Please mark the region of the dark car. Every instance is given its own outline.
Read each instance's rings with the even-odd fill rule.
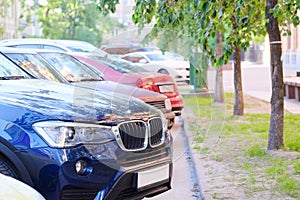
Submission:
[[[9,60],[2,53],[0,55],[0,172],[15,178],[34,188],[47,199],[100,199],[140,199],[164,192],[171,188],[172,166],[172,138],[166,126],[164,115],[157,109],[135,98],[131,98],[102,91],[98,91],[45,80],[34,79]]]
[[[138,98],[151,105],[159,109],[164,113],[168,123],[168,128],[171,129],[174,124],[175,115],[172,111],[171,102],[166,96],[135,87],[108,81],[104,81],[102,77],[94,71],[89,69],[90,67],[84,64],[73,57],[65,53],[48,50],[38,50],[39,56],[36,51],[32,51],[25,49],[9,48],[1,47],[0,52],[2,52],[30,74],[37,78],[76,85],[77,86],[106,91],[113,93],[126,95],[130,98],[134,97]]]

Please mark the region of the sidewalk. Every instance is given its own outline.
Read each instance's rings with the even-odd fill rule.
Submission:
[[[270,70],[268,66],[262,65],[256,65],[251,64],[242,66],[242,75],[243,93],[261,99],[265,101],[270,102],[271,98],[271,85]],[[223,83],[225,92],[234,92],[234,87],[233,70],[223,70]],[[300,103],[294,99],[287,99],[285,96],[284,103],[284,109],[288,111],[293,114],[300,114]],[[210,91],[214,91],[215,81],[215,70],[213,69],[208,71],[207,80],[208,87]]]
[[[300,102],[299,102],[294,99],[289,99],[285,97],[284,100],[284,109],[293,114],[300,114]],[[267,102],[270,102],[271,98],[271,92],[269,91],[255,91],[251,90],[253,91],[244,91],[244,95],[248,95],[263,100]],[[183,97],[184,96],[187,96],[200,95],[204,97],[205,96],[212,96],[213,98],[213,92],[209,91],[210,92],[204,92],[200,94],[201,93],[185,92],[181,93]],[[194,87],[190,86],[184,86],[184,89],[187,90],[192,91]],[[224,91],[227,92],[234,92],[233,89],[228,89]]]
[[[289,99],[285,97],[284,100],[284,109],[293,114],[300,114],[300,102],[299,102],[294,99]],[[271,92],[267,92],[253,91],[246,91],[245,94],[261,99],[265,101],[270,102],[271,96]]]

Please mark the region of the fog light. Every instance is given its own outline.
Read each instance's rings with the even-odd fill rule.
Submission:
[[[78,160],[75,164],[75,170],[78,175],[87,175],[87,174],[91,173],[92,169],[92,167],[88,167],[87,161],[82,159],[80,160]]]

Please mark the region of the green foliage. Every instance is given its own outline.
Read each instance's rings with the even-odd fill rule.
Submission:
[[[1,1],[1,0],[0,1],[0,18],[4,19],[5,21],[5,17],[6,19],[8,13],[8,9],[7,9],[10,5],[12,2],[12,0]],[[5,31],[5,27],[4,26],[0,26],[0,38],[4,35]]]
[[[273,178],[279,175],[281,175],[285,173],[287,169],[287,167],[285,163],[283,162],[273,162],[275,163],[271,166],[267,168],[266,169],[265,171],[267,175],[271,178]]]
[[[111,12],[112,13],[114,13],[116,10],[116,4],[120,3],[119,2],[119,0],[99,0],[97,1],[98,5],[97,3],[97,7],[102,13],[102,14],[106,15]]]
[[[198,117],[209,117],[209,119],[212,115],[212,104],[213,102],[211,98],[202,98],[200,99],[196,97],[185,97],[184,100],[185,104],[186,104],[195,108],[195,109],[192,110],[197,113],[194,113],[200,116]],[[202,111],[198,113],[198,111],[200,110]]]
[[[250,157],[255,156],[263,156],[265,153],[264,149],[266,141],[268,137],[270,114],[247,114],[242,118],[232,118],[225,116],[227,112],[219,108],[213,104],[213,99],[211,98],[194,97],[185,97],[184,100],[186,106],[190,106],[194,108],[193,110],[195,115],[200,118],[205,118],[209,122],[207,126],[209,126],[212,121],[225,120],[226,124],[222,124],[222,133],[226,135],[235,134],[242,138],[255,138],[256,142],[251,146],[247,149],[247,153]],[[300,128],[298,124],[300,119],[300,115],[290,114],[285,115],[284,138],[285,144],[287,149],[300,152],[300,134],[299,136]],[[208,129],[220,128],[216,124],[212,127],[201,126],[201,130],[197,124],[190,129],[195,133],[204,135]],[[227,110],[231,110],[234,96],[233,93],[226,93],[226,105],[228,105]]]
[[[300,0],[289,1],[285,0],[278,0],[278,3],[271,12],[272,12],[275,17],[277,18],[281,28],[283,35],[290,35],[291,33],[288,27],[291,24],[295,26],[299,25],[299,17],[297,13],[300,8]]]
[[[285,146],[289,149],[291,150],[300,152],[300,134],[299,136],[300,129],[299,124],[298,126],[297,122],[300,118],[300,115],[287,114],[285,117],[284,122],[285,120],[284,132],[284,136]]]
[[[217,66],[227,63],[229,58],[233,53],[233,48],[235,44],[246,50],[249,46],[254,37],[266,34],[265,25],[264,2],[253,0],[242,0],[228,1],[218,0],[212,1],[208,0],[196,1],[185,1],[181,0],[177,1],[171,1],[165,0],[159,1],[156,5],[155,1],[141,1],[137,0],[134,16],[134,22],[138,24],[141,27],[150,22],[150,15],[155,20],[155,24],[151,34],[151,39],[156,38],[159,32],[164,32],[167,30],[173,30],[179,40],[185,38],[189,38],[190,43],[187,44],[194,49],[198,49],[198,47],[208,55],[213,63]],[[219,58],[216,57],[215,48],[216,50],[216,44],[211,42],[216,36],[217,31],[221,32],[225,35],[223,41],[223,55]],[[174,41],[172,36],[169,41],[165,42],[171,45]]]
[[[205,158],[222,162],[222,166],[230,166],[230,169],[236,170],[236,173],[231,176],[234,181],[228,183],[239,184],[250,195],[258,191],[271,192],[270,195],[276,199],[300,199],[300,183],[297,176],[300,174],[300,169],[299,152],[292,152],[288,150],[283,150],[278,154],[272,151],[267,153],[265,145],[267,138],[267,131],[270,118],[269,114],[253,114],[249,113],[242,117],[236,117],[232,118],[224,117],[224,121],[218,123],[223,123],[223,127],[222,131],[226,131],[230,134],[222,134],[220,143],[212,149],[205,149],[207,140],[198,142],[195,140],[194,148],[198,150],[203,155],[209,155]],[[185,107],[191,107],[197,117],[198,124],[192,123],[192,130],[196,137],[199,133],[199,129],[195,127],[201,127],[201,132],[205,133],[210,128],[212,112],[203,115],[202,111],[213,110],[214,105],[212,105],[211,98],[193,97],[184,97]],[[300,115],[289,114],[285,116],[285,142],[291,142],[295,136],[299,135],[300,130],[299,123]],[[231,93],[226,93],[226,104],[232,104],[234,97]],[[300,138],[294,142],[300,144]],[[238,182],[239,178],[243,182]],[[246,107],[251,104],[245,104]],[[224,112],[228,115],[230,113]]]
[[[154,22],[154,26],[146,41],[154,40],[160,33],[165,34],[164,48],[172,47],[175,37],[176,41],[185,41],[180,43],[189,47],[193,50],[197,50],[204,51],[210,58],[213,63],[218,66],[228,62],[228,58],[232,56],[234,44],[246,51],[252,41],[257,41],[261,42],[266,34],[265,1],[249,0],[191,0],[176,0],[178,1],[162,0],[158,1],[152,0],[135,0],[136,4],[132,18],[133,22],[137,24],[141,29],[146,24]],[[279,0],[272,12],[279,22],[284,34],[291,34],[287,27],[290,23],[297,27],[300,21],[297,11],[300,9],[300,0],[291,1],[283,0]],[[120,2],[117,0],[99,0],[98,7],[103,13],[115,12],[115,6]],[[214,41],[218,30],[224,34],[223,43],[223,55],[217,59],[215,52],[216,45]],[[167,37],[172,29],[174,37]]]
[[[113,28],[122,26],[116,21],[112,19],[111,20],[109,16],[105,16],[98,10],[96,2],[92,1],[72,0],[53,0],[44,5],[40,5],[30,6],[26,5],[23,0],[22,7],[22,13],[25,13],[20,17],[26,17],[27,23],[36,23],[36,21],[32,20],[32,16],[38,16],[38,20],[41,24],[42,31],[45,38],[56,39],[74,39],[87,41],[96,45],[98,45],[101,43],[103,34],[106,32],[110,32]]]
[[[262,149],[259,145],[254,145],[248,149],[247,154],[248,155],[251,157],[258,156],[260,157],[266,155],[266,151]]]
[[[286,176],[279,177],[276,181],[278,185],[281,190],[282,191],[292,197],[298,199],[300,198],[300,182],[291,177],[287,176],[289,175],[284,175]]]
[[[291,150],[298,151],[300,151],[300,145],[299,140],[300,142],[299,128],[299,124],[296,122],[299,122],[300,118],[300,115],[296,115],[286,114],[284,120],[285,120],[284,133],[284,139],[286,147],[287,147]]]
[[[294,169],[294,174],[300,175],[300,161],[298,160],[296,160],[293,165]]]

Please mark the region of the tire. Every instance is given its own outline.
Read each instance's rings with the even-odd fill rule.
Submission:
[[[165,69],[161,69],[157,72],[160,73],[165,74],[169,74],[169,72]]]
[[[0,155],[0,173],[14,178],[17,179],[19,179],[18,173],[15,167],[9,160],[4,157]]]

